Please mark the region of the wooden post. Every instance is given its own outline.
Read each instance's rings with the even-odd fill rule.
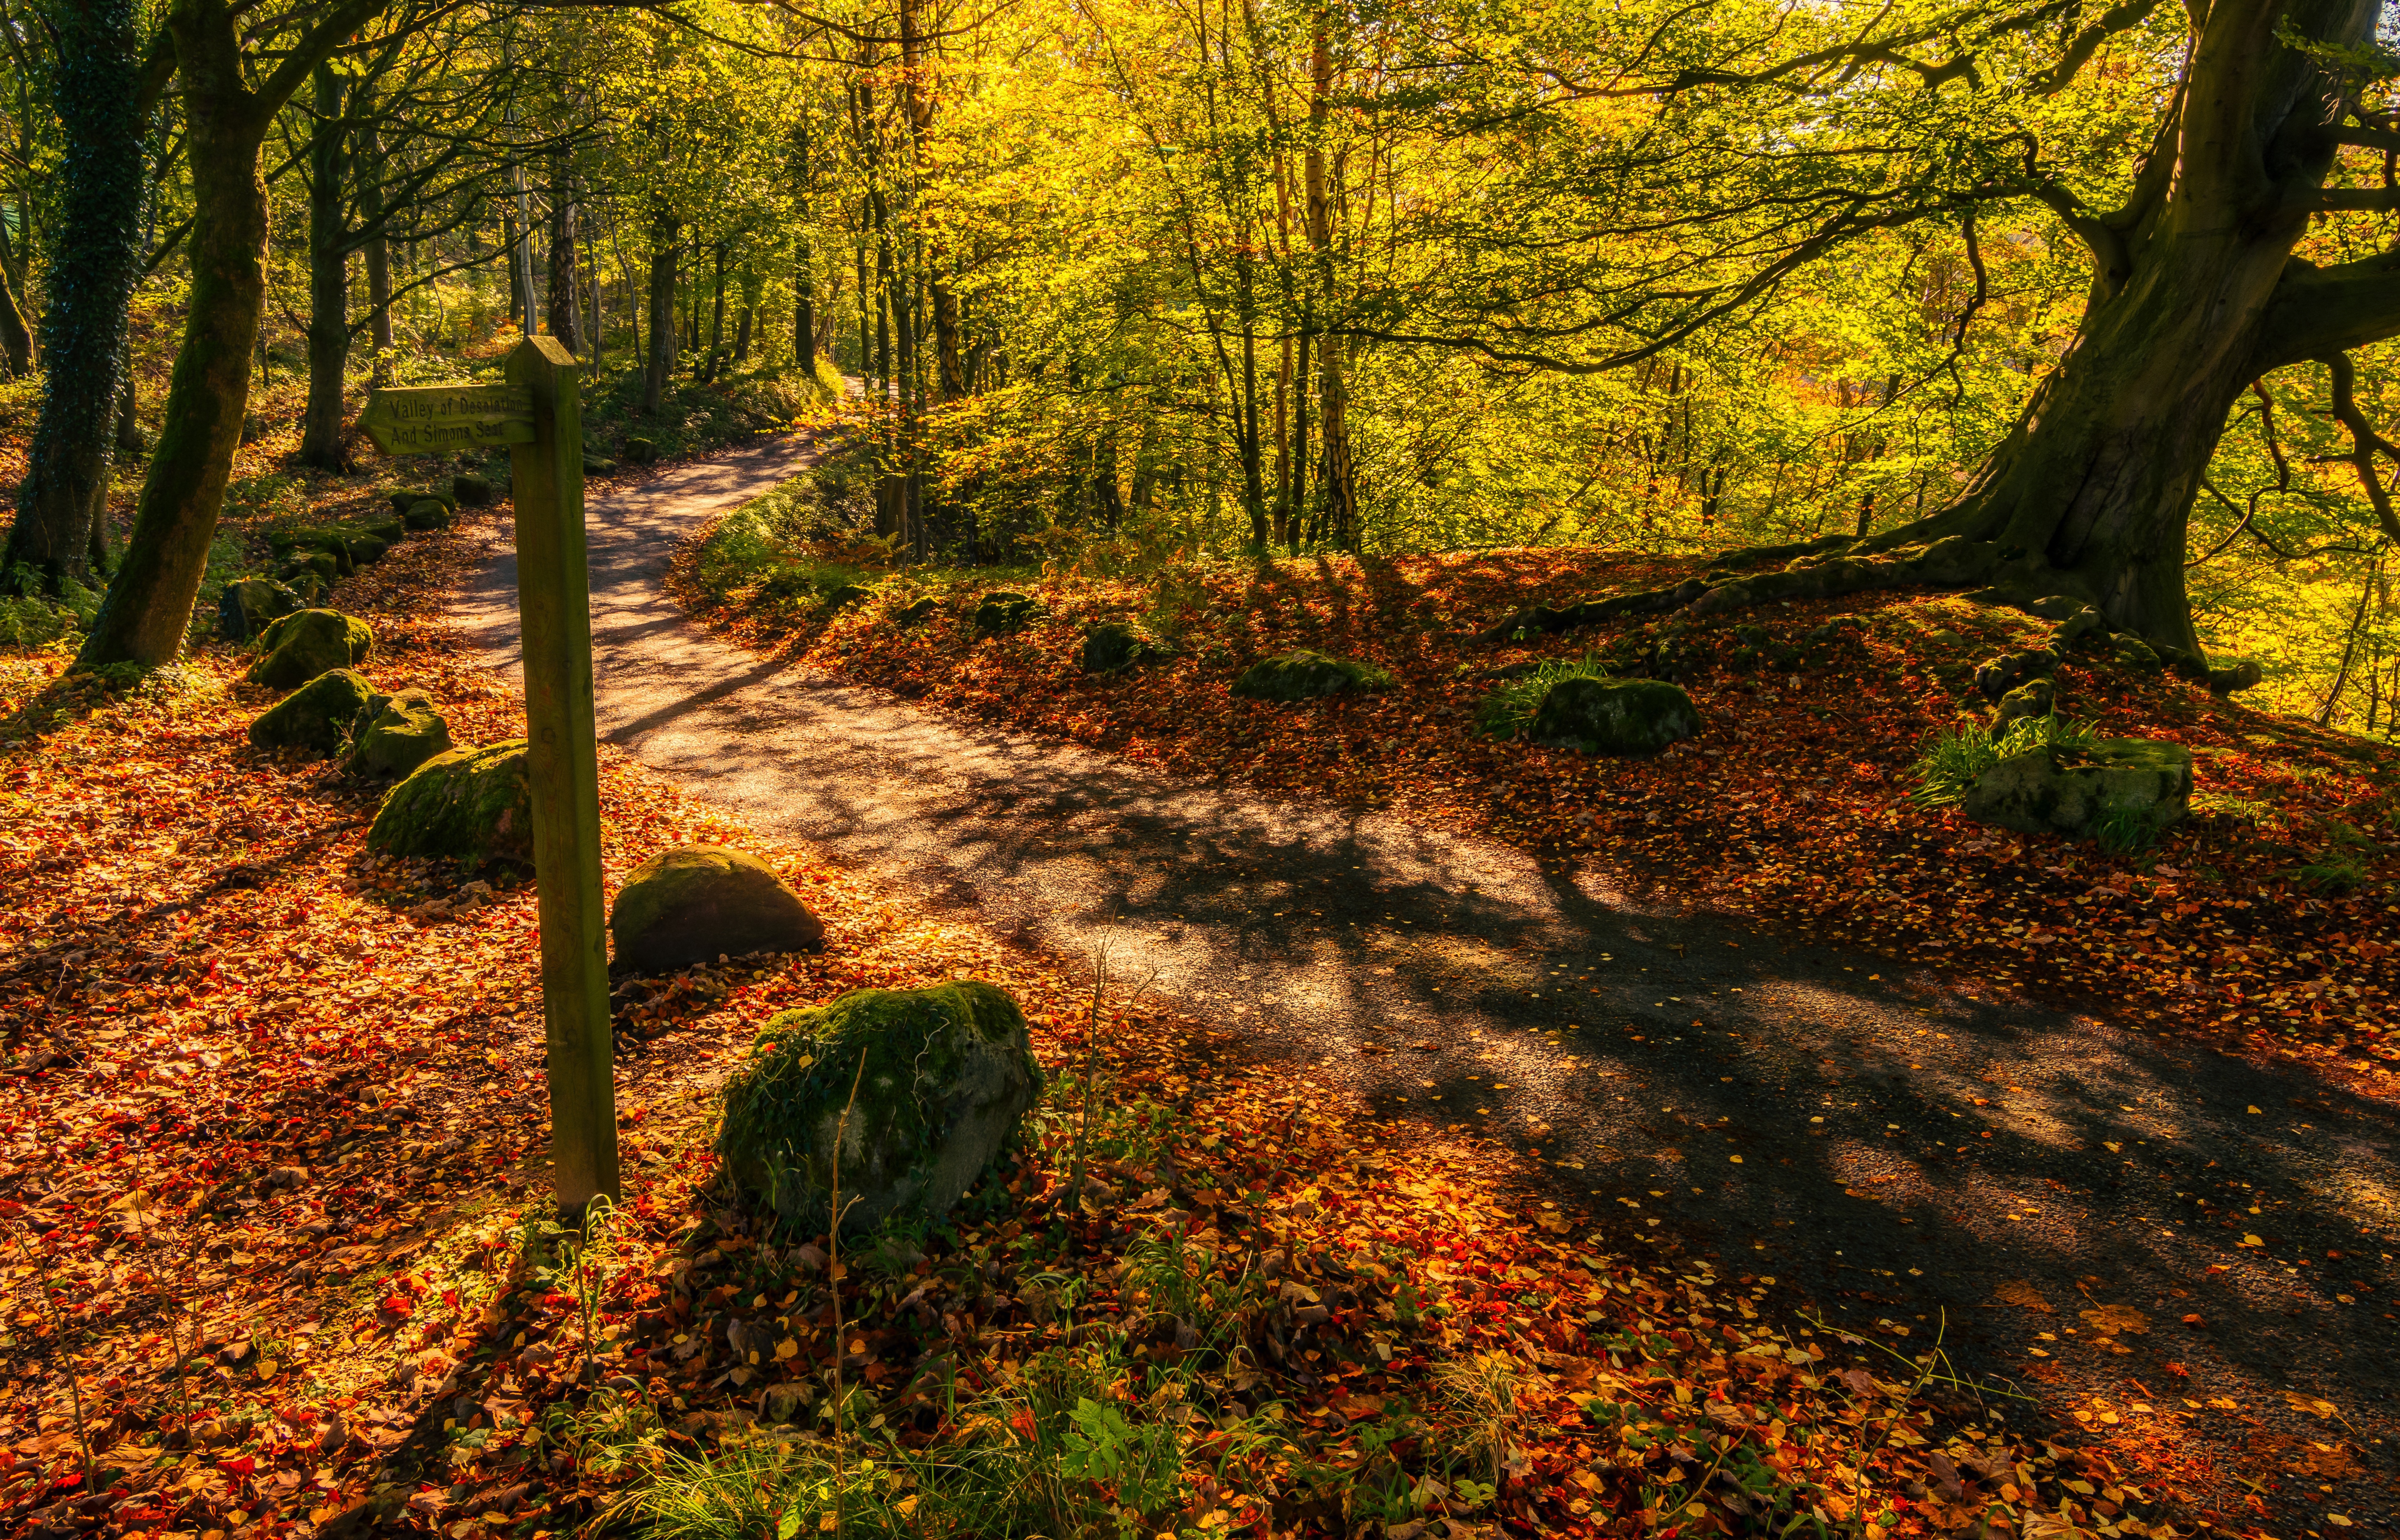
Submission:
[[[511,458],[533,821],[555,1189],[562,1209],[579,1216],[595,1194],[620,1195],[601,865],[595,729],[577,361],[554,337],[528,336],[509,355],[505,385],[428,387],[373,390],[359,424],[386,454],[445,454],[472,446],[508,445]]]
[[[562,1208],[579,1215],[594,1195],[620,1193],[601,861],[588,568],[583,511],[578,362],[553,337],[525,336],[507,360],[508,385],[531,393],[532,442],[510,444],[531,782],[555,1192]]]

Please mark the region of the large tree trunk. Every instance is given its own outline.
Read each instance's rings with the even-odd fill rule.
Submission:
[[[256,161],[274,105],[246,89],[235,16],[223,0],[177,0],[168,18],[184,92],[195,216],[186,245],[190,277],[186,327],[170,379],[158,442],[150,463],[126,553],[79,656],[86,666],[129,661],[153,667],[172,661],[184,642],[244,418],[264,299],[267,205]]]
[[[345,217],[348,133],[343,121],[346,80],[329,65],[320,65],[313,75],[314,127],[308,149],[309,279],[310,309],[307,337],[308,380],[299,458],[303,464],[336,471],[348,470],[342,444],[345,379],[350,345],[347,310],[349,249]]]
[[[59,61],[53,95],[66,142],[59,238],[49,257],[44,348],[48,367],[18,511],[0,566],[26,563],[51,583],[85,576],[105,550],[104,506],[114,457],[116,407],[123,384],[129,305],[142,268],[142,219],[148,184],[143,160],[140,22],[132,0],[96,0],[90,5],[57,8]]]
[[[1677,590],[1603,602],[1603,608],[1732,607],[1747,602],[1911,582],[1989,587],[1998,598],[2064,595],[2091,602],[2109,627],[2190,653],[2198,650],[2184,580],[2189,513],[2232,404],[2264,373],[2400,334],[2400,252],[2320,268],[2291,254],[2316,211],[2400,207],[2400,195],[2375,189],[2324,190],[2340,142],[2380,146],[2392,136],[2376,127],[2344,128],[2343,87],[2309,53],[2278,39],[2281,21],[2340,55],[2371,40],[2380,0],[2222,0],[2206,10],[2180,88],[2125,208],[2096,218],[2060,194],[2061,215],[2093,248],[2095,277],[2077,336],[1959,497],[1938,513],[1861,541],[1833,538],[1756,555],[1795,558],[1783,573],[1696,580]],[[2387,536],[2400,537],[2379,484],[2368,484]]]

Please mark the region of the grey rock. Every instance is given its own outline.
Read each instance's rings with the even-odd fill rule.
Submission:
[[[2107,814],[2133,814],[2157,829],[2187,817],[2193,784],[2192,753],[2182,745],[2139,739],[2101,739],[2087,755],[2074,756],[2044,747],[2004,759],[1980,775],[1964,798],[1963,812],[1971,819],[2025,833],[2053,832],[2073,836],[2090,835]]]
[[[608,918],[618,963],[646,973],[670,972],[727,955],[821,950],[825,927],[798,893],[763,861],[744,852],[712,846],[685,846],[662,851],[638,865],[620,889]]]

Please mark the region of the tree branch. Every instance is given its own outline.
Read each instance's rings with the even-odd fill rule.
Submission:
[[[2400,250],[2321,268],[2296,256],[2289,262],[2261,326],[2260,356],[2253,360],[2254,374],[2262,375],[2279,367],[2325,357],[2400,334]]]
[[[2346,354],[2335,353],[2322,360],[2331,373],[2332,415],[2350,432],[2354,452],[2346,457],[2358,473],[2385,537],[2400,543],[2400,515],[2395,515],[2391,496],[2377,473],[2374,461],[2379,453],[2400,462],[2400,451],[2375,430],[2355,401],[2355,368]]]

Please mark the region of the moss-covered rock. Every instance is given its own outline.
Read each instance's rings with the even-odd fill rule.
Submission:
[[[328,576],[346,577],[354,571],[358,562],[345,532],[322,526],[311,526],[270,532],[267,538],[270,549],[278,554],[303,561],[311,553],[321,553],[332,561],[334,569]]]
[[[1977,666],[1973,675],[1974,684],[1985,699],[1996,702],[2026,680],[2050,675],[2057,668],[2058,657],[2054,651],[2045,647],[2025,649],[2000,654]]]
[[[531,803],[526,743],[516,739],[480,748],[457,748],[427,760],[388,795],[366,838],[368,849],[397,856],[448,856],[479,865],[500,859],[532,863]]]
[[[1084,632],[1080,662],[1084,674],[1101,675],[1118,674],[1143,663],[1172,658],[1174,649],[1139,627],[1121,621],[1107,621],[1093,625]]]
[[[1999,702],[1993,730],[1996,736],[2016,720],[2052,715],[2054,707],[2056,693],[2054,683],[2047,678],[2035,678],[2006,693]]]
[[[396,513],[392,515],[370,520],[363,526],[364,532],[385,542],[387,548],[399,544],[404,537],[406,530],[404,520]]]
[[[248,735],[252,744],[263,748],[298,747],[326,757],[341,752],[375,690],[366,679],[351,668],[342,667],[320,673],[257,717],[249,725]]]
[[[303,609],[272,621],[259,633],[259,645],[265,652],[245,675],[250,681],[279,689],[291,689],[326,672],[353,666],[365,658],[373,646],[373,633],[365,622],[330,609]]]
[[[843,609],[870,598],[873,593],[872,589],[857,583],[844,582],[837,585],[825,593],[823,603],[825,608],[829,611]]]
[[[347,763],[350,771],[386,778],[405,777],[433,756],[449,751],[452,745],[445,720],[423,688],[408,688],[393,694],[376,694],[368,701],[359,714]]]
[[[2025,833],[2052,832],[2074,836],[2106,834],[2112,822],[2134,821],[2151,832],[2185,818],[2193,784],[2192,752],[2179,744],[2138,739],[2103,739],[2082,751],[2039,748],[2004,759],[1983,772],[1969,789],[1961,809],[1971,819]]]
[[[422,497],[409,505],[402,515],[407,529],[420,531],[445,528],[455,523],[455,513],[450,505],[442,500],[430,497]]]
[[[347,542],[354,562],[360,566],[370,565],[382,559],[388,552],[390,543],[376,536],[361,532],[348,537]]]
[[[2165,663],[2157,651],[2141,637],[2129,634],[2120,634],[2112,638],[2112,652],[2115,661],[2120,666],[2137,673],[2156,674],[2164,670]]]
[[[845,1231],[866,1230],[892,1217],[937,1216],[948,1209],[1006,1147],[1043,1086],[1021,1010],[1004,990],[971,979],[915,990],[859,990],[815,1008],[779,1015],[763,1029],[745,1065],[728,1082],[716,1148],[734,1181],[803,1224],[822,1224],[829,1219],[837,1134]],[[857,1099],[843,1121],[854,1081]]]
[[[933,596],[925,596],[893,611],[893,621],[901,629],[910,629],[929,622],[940,612],[940,602]]]
[[[1632,755],[1657,752],[1672,743],[1694,736],[1700,729],[1697,711],[1688,694],[1680,687],[1658,680],[1574,676],[1561,679],[1547,691],[1532,716],[1526,733],[1533,742],[1598,755]]]
[[[728,955],[821,950],[824,927],[798,893],[763,861],[744,852],[713,846],[685,846],[661,852],[640,865],[627,878],[610,908],[609,924],[617,962],[643,973],[669,972]]]
[[[1040,613],[1040,606],[1031,596],[1019,593],[1005,591],[994,591],[982,596],[975,615],[974,625],[978,636],[1012,634],[1024,628]]]
[[[470,472],[461,472],[452,478],[451,490],[456,502],[461,506],[481,507],[487,506],[493,501],[493,485],[487,478],[480,474]]]
[[[2212,667],[2208,676],[2208,686],[2216,694],[2227,695],[2255,687],[2263,681],[2263,668],[2255,659],[2238,659]]]
[[[1336,656],[1302,649],[1261,660],[1245,670],[1231,686],[1233,694],[1245,698],[1278,702],[1292,702],[1384,689],[1393,685],[1391,675],[1372,665]]]
[[[643,436],[629,436],[623,442],[622,457],[627,463],[638,466],[646,466],[654,463],[658,457],[658,453],[654,441]]]
[[[293,552],[278,573],[279,579],[295,585],[304,580],[312,580],[321,586],[328,586],[339,577],[340,563],[335,557],[325,552],[310,550]]]
[[[220,638],[232,643],[244,643],[259,635],[271,622],[304,607],[301,595],[289,584],[263,577],[249,577],[228,581],[221,592],[217,632]]]

